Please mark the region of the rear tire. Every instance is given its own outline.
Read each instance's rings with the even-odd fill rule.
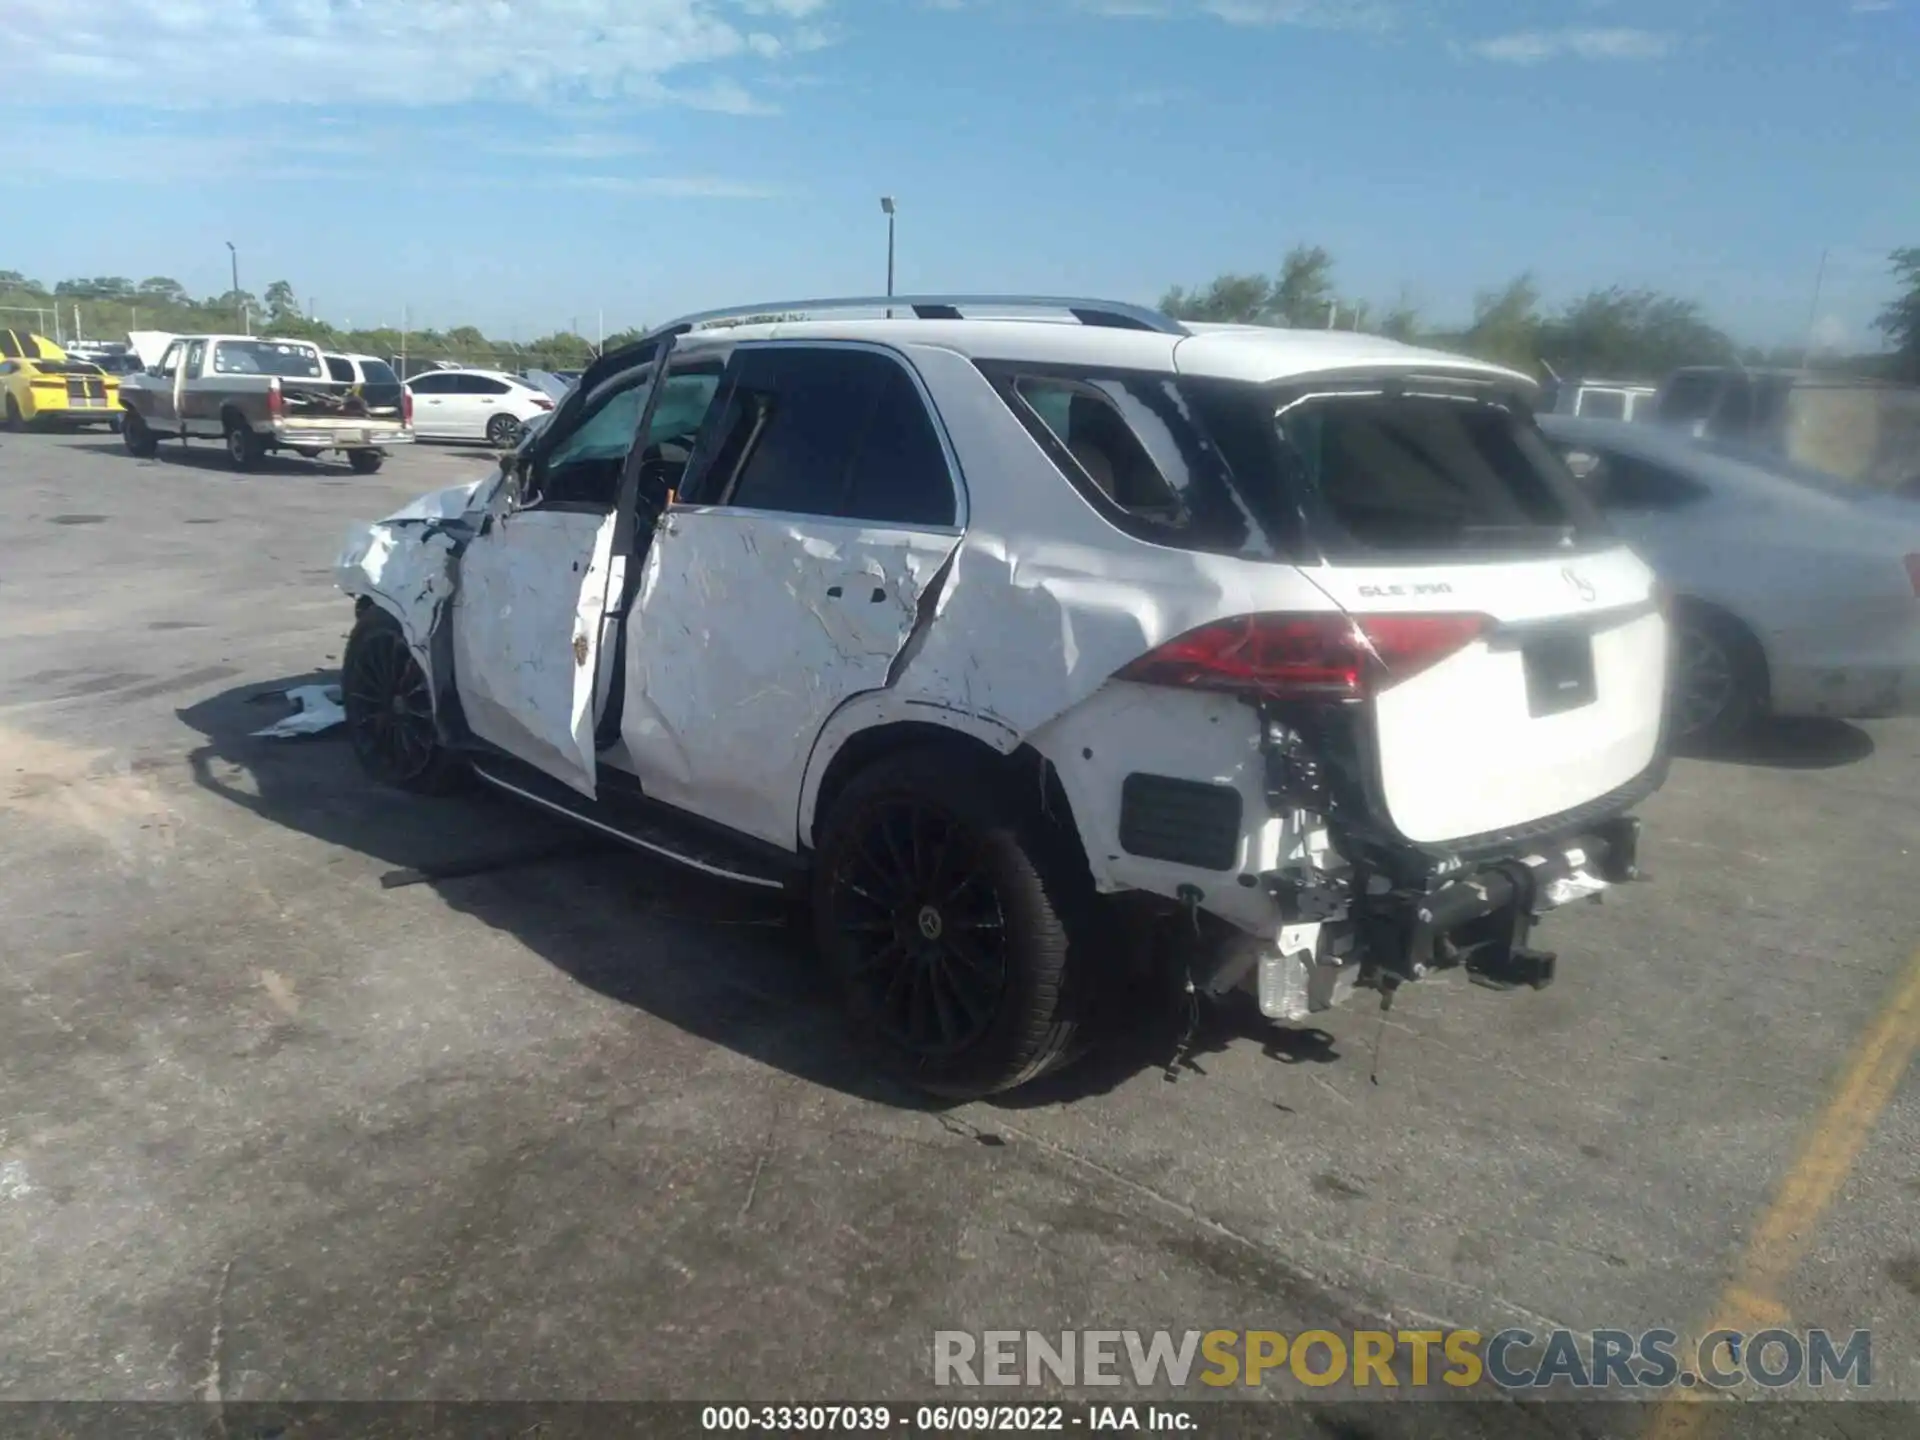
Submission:
[[[264,448],[259,438],[242,418],[229,417],[225,431],[226,452],[229,463],[236,471],[247,472],[257,468],[264,454]]]
[[[1019,789],[990,763],[941,746],[888,756],[855,778],[835,802],[823,828],[813,873],[812,924],[820,952],[841,986],[852,1032],[881,1069],[916,1087],[946,1098],[974,1099],[1025,1084],[1074,1056],[1081,980],[1094,895],[1083,866]]]
[[[136,412],[128,411],[121,421],[121,436],[128,453],[137,459],[152,459],[158,454],[159,440]]]
[[[379,451],[362,450],[348,451],[348,463],[353,472],[359,474],[375,474],[381,469],[385,457]]]
[[[492,416],[487,423],[485,434],[488,444],[497,449],[508,449],[517,444],[523,429],[520,421],[514,416],[502,413]]]
[[[465,761],[446,748],[438,735],[429,683],[394,616],[373,605],[359,617],[349,637],[342,662],[341,689],[347,729],[356,757],[368,775],[381,783],[417,794],[445,794],[459,787],[466,775]]]
[[[1700,605],[1683,603],[1676,610],[1672,627],[1672,736],[1677,743],[1712,747],[1735,742],[1748,732],[1766,708],[1767,686],[1764,654],[1749,632],[1731,617]]]

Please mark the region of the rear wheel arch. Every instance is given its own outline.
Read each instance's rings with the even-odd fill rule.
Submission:
[[[1769,656],[1755,628],[1731,610],[1703,597],[1683,593],[1676,596],[1672,604],[1672,627],[1675,631],[1690,626],[1710,636],[1724,648],[1733,665],[1739,693],[1733,707],[1724,717],[1699,729],[1693,738],[1703,740],[1729,738],[1769,708],[1773,697]]]
[[[941,721],[899,720],[858,729],[839,744],[822,767],[800,830],[803,845],[810,850],[817,843],[819,828],[831,814],[834,803],[852,781],[882,761],[911,750],[945,750],[966,761],[986,765],[1012,781],[1012,793],[1032,795],[1036,813],[1058,837],[1066,861],[1082,872],[1090,870],[1067,793],[1053,764],[1030,745],[1012,743],[1004,730],[954,711]],[[1002,740],[1006,747],[992,743],[988,736]]]

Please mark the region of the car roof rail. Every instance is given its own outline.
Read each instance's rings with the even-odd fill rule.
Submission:
[[[1143,331],[1182,336],[1190,333],[1179,321],[1148,307],[1098,299],[1025,295],[945,295],[936,294],[828,298],[731,306],[681,317],[655,332],[682,334],[698,327],[728,320],[739,322],[759,316],[810,319],[825,312],[859,310],[885,311],[900,319],[902,311],[919,320],[949,320],[967,318],[966,311],[1038,310],[1064,312],[1085,326]],[[1001,315],[977,316],[972,318],[1020,318]]]

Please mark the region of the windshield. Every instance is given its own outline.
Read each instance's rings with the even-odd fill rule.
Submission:
[[[324,375],[319,353],[310,346],[259,340],[222,340],[215,345],[213,371],[217,374],[246,375],[253,374],[305,379],[319,379]]]

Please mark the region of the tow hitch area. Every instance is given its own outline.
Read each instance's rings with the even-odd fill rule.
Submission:
[[[1547,912],[1583,899],[1597,899],[1612,885],[1638,879],[1639,821],[1624,816],[1522,851],[1517,858],[1443,869],[1418,883],[1397,883],[1379,872],[1341,877],[1344,883],[1305,886],[1279,876],[1269,877],[1270,887],[1281,898],[1290,922],[1258,959],[1257,988],[1261,1011],[1271,1018],[1290,1021],[1343,1002],[1357,985],[1372,985],[1389,994],[1402,983],[1422,979],[1438,967],[1464,966],[1478,982],[1496,988],[1546,988],[1556,977],[1557,955],[1529,945],[1533,926]]]
[[[1357,905],[1357,926],[1367,957],[1391,983],[1422,978],[1438,966],[1464,965],[1486,984],[1545,988],[1556,976],[1557,956],[1528,944],[1533,926],[1544,913],[1582,899],[1597,899],[1610,885],[1637,879],[1638,820],[1626,817],[1596,825],[1583,833],[1461,875],[1434,879],[1424,890],[1393,889],[1365,895]]]

